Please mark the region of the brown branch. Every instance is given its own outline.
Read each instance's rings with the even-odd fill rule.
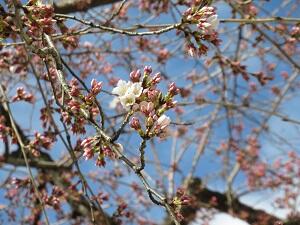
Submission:
[[[64,160],[56,162],[53,160],[49,154],[45,152],[41,152],[41,157],[35,158],[29,155],[28,160],[28,164],[30,168],[36,168],[42,178],[50,175],[49,181],[56,185],[67,191],[70,184],[65,182],[64,178],[61,174],[72,170],[73,160]],[[80,198],[73,197],[73,194],[67,194],[66,199],[72,208],[73,213],[73,217],[80,216],[85,217],[92,218],[90,207],[92,207],[94,215],[93,215],[95,220],[94,224],[99,225],[107,224],[110,225],[117,225],[110,216],[103,212],[100,212],[98,207],[96,205],[92,205],[87,197],[83,194],[80,195]],[[2,163],[9,164],[18,167],[22,166],[26,167],[26,163],[23,157],[19,146],[17,150],[5,155]],[[4,115],[6,122],[6,126],[13,127],[8,113],[1,103],[0,105],[0,115]],[[28,139],[23,132],[20,126],[14,121],[15,126],[18,131],[19,135],[24,143],[29,143]]]
[[[99,6],[103,6],[103,5],[115,3],[121,1],[119,0],[89,0],[91,1],[85,0],[59,0],[54,3],[54,9],[56,13],[60,13],[65,14],[77,12],[87,11],[89,9]]]
[[[0,85],[1,99],[3,102],[3,109],[7,112],[13,133],[14,133],[17,141],[20,147],[27,170],[31,183],[33,187],[34,193],[42,209],[45,219],[46,225],[50,224],[49,221],[48,216],[46,212],[45,205],[45,203],[39,190],[36,182],[33,176],[33,174],[30,167],[26,150],[26,145],[23,141],[23,138],[18,131],[18,127],[16,125],[8,103],[6,94],[2,85]]]
[[[238,218],[247,222],[251,225],[273,225],[280,224],[285,225],[300,224],[300,219],[296,218],[283,222],[277,217],[262,210],[256,209],[241,202],[237,199],[233,199],[232,204],[232,208],[228,207],[226,194],[218,192],[211,190],[206,187],[203,187],[201,180],[198,178],[192,178],[188,186],[188,190],[190,195],[193,199],[191,206],[187,206],[182,208],[182,214],[185,219],[181,223],[181,225],[187,225],[195,219],[197,212],[200,208],[208,208],[215,209],[221,212],[228,213]],[[173,225],[171,220],[167,219],[164,225]],[[211,203],[213,198],[216,198],[215,205]]]

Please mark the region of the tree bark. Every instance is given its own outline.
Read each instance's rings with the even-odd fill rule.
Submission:
[[[227,199],[225,194],[211,190],[202,186],[200,178],[192,178],[189,184],[188,188],[189,194],[193,199],[192,205],[190,206],[183,207],[181,212],[184,218],[184,220],[180,223],[183,225],[187,225],[191,223],[196,217],[197,211],[201,208],[213,208],[221,212],[228,213],[242,220],[247,222],[251,225],[293,225],[300,224],[300,218],[293,218],[283,221],[274,215],[268,213],[262,210],[256,209],[241,202],[237,199],[234,199],[232,203],[232,207],[229,207],[227,203]],[[168,217],[164,225],[173,225],[174,223]],[[213,198],[216,199],[215,204],[211,203]]]
[[[109,4],[115,3],[121,1],[119,0],[59,0],[54,2],[54,9],[55,13],[67,14],[71,13],[78,12],[86,11],[91,8],[104,5]]]
[[[41,152],[41,156],[37,158],[33,157],[29,154],[28,156],[29,162],[30,167],[37,169],[39,173],[37,176],[43,177],[47,177],[49,182],[56,186],[60,187],[64,190],[68,190],[70,184],[64,180],[63,174],[71,171],[73,163],[69,160],[71,162],[62,163],[58,163],[52,159],[52,158],[49,154],[45,152]],[[82,193],[76,198],[74,198],[71,193],[70,195],[66,195],[66,200],[72,208],[72,216],[75,217],[80,216],[84,218],[85,217],[92,219],[91,207],[93,211],[93,216],[95,220],[92,224],[101,225],[117,225],[109,215],[104,212],[102,208],[97,208],[93,203],[92,205],[86,197]],[[3,157],[0,162],[0,169],[3,163],[12,165],[25,167],[26,165],[23,157],[21,153],[20,147],[14,151],[10,151],[9,146],[5,145],[6,148],[4,152]],[[4,108],[0,103],[0,115],[5,116],[6,126],[11,127],[8,111],[7,113]],[[24,143],[29,143],[28,138],[24,135],[23,131],[19,125],[15,121],[18,131],[21,136]],[[37,218],[38,223],[39,218]]]

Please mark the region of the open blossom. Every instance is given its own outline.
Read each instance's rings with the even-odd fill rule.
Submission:
[[[205,19],[201,19],[198,24],[197,26],[202,30],[207,33],[211,33],[215,31],[218,27],[219,26],[219,22],[218,15],[214,14]]]
[[[125,95],[125,94],[129,88],[130,84],[130,82],[122,81],[124,80],[119,80],[117,84],[117,88],[116,86],[112,91],[112,93],[118,95],[118,96],[122,96]]]
[[[165,129],[165,128],[170,124],[171,120],[168,116],[164,115],[163,115],[159,117],[157,121],[156,128],[160,129],[161,130]]]
[[[133,105],[138,97],[142,94],[143,89],[142,87],[142,83],[140,82],[133,83],[130,81],[127,82],[122,80],[119,80],[116,87],[113,89],[112,93],[118,95],[120,102],[124,108],[127,108]]]
[[[135,100],[136,96],[132,93],[129,93],[125,94],[126,95],[120,97],[120,102],[124,108],[127,108],[131,106],[135,103]]]
[[[140,82],[136,83],[134,83],[130,84],[130,86],[128,92],[130,94],[132,93],[133,94],[137,97],[139,97],[141,94],[143,90],[142,85],[142,83]]]
[[[207,28],[214,30],[216,30],[218,28],[219,24],[219,22],[218,15],[211,15],[211,16],[207,18],[206,23],[210,24],[209,25],[209,27]]]

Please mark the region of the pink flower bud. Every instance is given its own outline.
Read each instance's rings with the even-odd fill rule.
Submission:
[[[92,149],[90,148],[85,148],[84,151],[83,157],[85,157],[85,160],[91,159],[94,155],[94,153]]]
[[[130,78],[132,82],[139,82],[140,80],[141,74],[140,70],[135,70],[137,71],[132,71],[130,74]]]
[[[161,73],[156,73],[152,79],[152,83],[155,84],[157,84],[162,80]]]
[[[195,57],[196,55],[197,50],[193,44],[189,44],[187,47],[187,51],[188,53],[191,57]]]
[[[106,164],[105,160],[102,158],[98,158],[96,161],[95,165],[100,167],[104,167]]]
[[[102,148],[102,150],[104,155],[113,159],[117,157],[116,156],[115,154],[110,147],[106,146]]]
[[[95,95],[97,95],[101,90],[102,86],[102,82],[97,82],[94,78],[91,82],[91,86],[92,88],[91,92]]]
[[[151,66],[145,66],[144,69],[144,73],[148,75],[150,75],[152,73],[152,69]]]
[[[92,142],[94,140],[91,138],[87,138],[83,140],[80,145],[84,148],[88,147],[88,145],[89,147]]]
[[[148,98],[150,101],[154,102],[156,98],[159,94],[160,92],[159,91],[155,89],[156,90],[148,90],[147,94]]]
[[[169,86],[168,91],[172,97],[173,96],[174,96],[178,94],[179,92],[179,90],[173,81]]]
[[[148,115],[152,112],[154,108],[154,104],[152,102],[148,102],[144,101],[140,103],[140,111],[146,115]]]
[[[131,127],[136,130],[139,130],[141,127],[139,120],[137,117],[132,117],[130,124]]]
[[[78,97],[80,93],[80,91],[78,87],[76,86],[72,86],[70,92],[71,96],[76,97]]]
[[[165,107],[168,109],[170,109],[175,107],[177,103],[177,101],[169,101],[165,103]]]

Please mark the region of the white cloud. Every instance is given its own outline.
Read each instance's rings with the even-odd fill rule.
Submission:
[[[212,221],[211,220],[210,225],[249,225],[249,224],[237,218],[231,216],[231,215],[223,213],[218,213],[220,214],[216,214]]]
[[[243,221],[228,214],[224,213],[217,213],[210,222],[209,225],[249,225],[249,224]],[[196,215],[196,219],[189,225],[202,225],[203,223],[201,219],[200,220],[201,213],[199,213],[199,217],[198,219]]]

